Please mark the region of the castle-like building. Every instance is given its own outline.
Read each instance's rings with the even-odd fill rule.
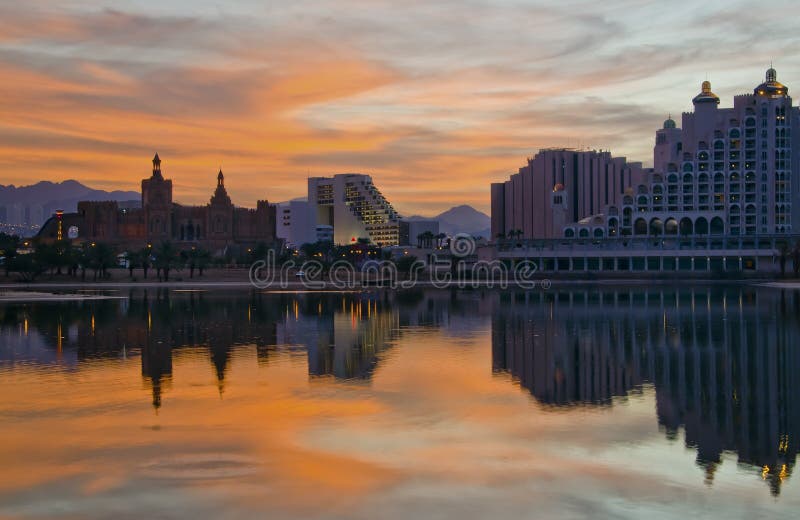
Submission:
[[[554,150],[542,151],[507,182],[492,184],[492,230],[495,237],[519,234],[523,238],[599,238],[625,236],[750,236],[794,234],[800,227],[800,191],[791,176],[800,166],[800,108],[792,106],[787,87],[778,82],[775,69],[769,68],[764,82],[755,87],[753,93],[735,96],[733,108],[719,108],[720,100],[712,91],[709,81],[703,82],[700,93],[693,98],[694,111],[683,114],[681,128],[670,117],[656,133],[653,169],[644,169],[637,163],[626,165],[623,159],[592,151]]]
[[[151,176],[141,181],[141,208],[123,208],[115,201],[80,201],[76,213],[65,214],[60,217],[54,216],[45,223],[37,236],[39,241],[53,241],[59,237],[59,225],[62,238],[80,242],[105,242],[124,248],[135,248],[170,241],[181,247],[200,247],[218,255],[230,247],[250,247],[258,243],[272,244],[276,239],[276,208],[266,200],[259,200],[255,209],[235,207],[225,189],[223,171],[219,171],[215,190],[208,204],[199,206],[182,205],[173,201],[173,180],[163,178],[160,159],[157,153],[152,161],[153,167]]]
[[[800,183],[796,182],[800,166],[800,107],[793,106],[786,86],[778,82],[776,70],[770,67],[764,80],[749,93],[735,96],[732,107],[722,108],[708,81],[702,83],[700,92],[692,100],[694,111],[682,114],[680,127],[670,116],[655,134],[654,168],[642,169],[640,165],[599,152],[566,150],[543,150],[507,182],[492,184],[492,231],[501,257],[538,259],[544,271],[730,271],[778,269],[778,259],[800,239]]]

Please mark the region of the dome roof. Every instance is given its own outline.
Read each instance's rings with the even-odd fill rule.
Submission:
[[[671,118],[671,114],[665,122],[664,120],[663,127],[665,129],[675,129],[676,125],[675,121]]]
[[[565,190],[565,186],[561,183],[557,183],[553,188],[553,192],[561,192]]]
[[[693,104],[704,103],[712,103],[719,104],[720,100],[718,96],[711,91],[711,85],[709,81],[704,81],[701,86],[701,93],[693,98]]]
[[[754,90],[754,95],[773,97],[780,96],[784,96],[788,95],[788,88],[777,81],[777,74],[775,68],[769,68],[766,73],[766,81],[758,86]]]

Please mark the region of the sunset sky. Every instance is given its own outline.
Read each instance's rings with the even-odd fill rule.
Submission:
[[[751,92],[772,60],[790,94],[800,87],[800,45],[795,2],[770,2],[768,10],[746,1],[667,2],[617,1],[445,0],[441,1],[323,0],[168,0],[63,1],[29,0],[0,3],[0,184],[29,184],[38,180],[76,179],[97,188],[138,190],[154,152],[160,153],[165,174],[174,180],[176,201],[201,204],[210,198],[219,166],[225,171],[228,189],[235,204],[250,206],[263,197],[275,202],[305,195],[306,177],[346,172],[367,172],[401,213],[434,214],[462,202],[488,211],[489,183],[507,177],[540,147],[558,146],[600,148],[650,164],[654,131],[668,115],[688,110],[701,82],[708,77],[723,106],[731,105],[733,94]]]

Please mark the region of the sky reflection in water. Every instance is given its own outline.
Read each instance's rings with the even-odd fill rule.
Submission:
[[[800,404],[795,395],[800,370],[798,293],[736,288],[600,289],[521,293],[424,291],[403,293],[293,294],[135,291],[125,300],[0,305],[0,513],[1,518],[251,517],[382,518],[441,515],[475,519],[490,516],[667,518],[701,511],[705,516],[736,517],[792,512],[800,505],[793,469],[800,441]]]

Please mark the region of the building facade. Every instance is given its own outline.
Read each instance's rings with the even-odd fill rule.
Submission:
[[[778,82],[776,70],[769,68],[764,82],[755,87],[753,93],[735,96],[732,108],[722,108],[708,81],[703,82],[700,93],[693,98],[694,111],[683,114],[680,129],[670,116],[656,133],[652,169],[642,170],[637,163],[631,164],[630,178],[623,172],[619,183],[609,186],[605,172],[610,163],[602,164],[599,180],[596,169],[587,171],[582,155],[592,156],[593,152],[543,151],[508,181],[492,185],[492,230],[494,238],[521,230],[521,238],[591,238],[638,236],[744,236],[791,235],[800,229],[800,185],[794,178],[800,168],[800,108],[792,106],[787,87]]]
[[[800,108],[792,106],[787,87],[778,82],[776,70],[769,68],[764,81],[755,87],[752,94],[735,95],[733,107],[722,108],[708,81],[703,82],[700,93],[693,98],[694,111],[682,114],[680,128],[670,116],[655,134],[654,169],[642,170],[641,182],[634,181],[614,197],[616,201],[559,226],[563,212],[559,203],[575,199],[572,188],[551,177],[551,202],[542,217],[556,230],[549,243],[524,243],[531,236],[525,227],[519,229],[518,218],[543,207],[540,199],[517,195],[516,186],[526,186],[515,179],[492,187],[493,232],[518,240],[514,245],[497,243],[500,258],[538,257],[543,270],[570,271],[776,271],[800,236],[800,183],[796,178],[800,169]],[[525,230],[521,237],[516,233],[508,234],[508,228]],[[602,188],[593,197],[605,198]]]
[[[369,175],[359,174],[338,174],[331,177],[314,177],[308,179],[308,203],[316,226],[331,226],[333,230],[333,242],[342,245],[354,243],[361,239],[368,239],[371,243],[381,246],[399,245],[399,237],[400,217],[389,202],[373,183],[372,179]]]
[[[491,184],[491,226],[492,238],[511,237],[530,239],[539,238],[553,238],[561,236],[563,226],[600,212],[604,206],[619,204],[627,189],[638,184],[645,178],[641,163],[628,163],[624,157],[613,157],[608,151],[581,151],[566,149],[541,150],[523,167],[506,182]]]
[[[136,248],[168,241],[175,243],[179,247],[201,247],[219,255],[232,246],[249,247],[258,243],[272,244],[276,239],[276,208],[266,200],[259,200],[255,209],[242,208],[234,206],[225,188],[223,171],[218,172],[215,190],[208,204],[200,206],[186,206],[174,202],[172,181],[163,177],[160,158],[157,153],[153,159],[152,175],[141,182],[141,208],[120,207],[116,201],[80,201],[76,213],[62,215],[62,227],[68,231],[67,238],[79,242],[105,242],[124,248]],[[54,216],[45,223],[35,239],[42,241],[54,241],[57,237],[58,222]]]
[[[318,241],[316,229],[310,205],[306,200],[293,200],[291,201],[278,204],[277,209],[278,219],[276,232],[278,237],[283,240],[287,246],[294,247],[299,247],[306,243],[313,243]]]

